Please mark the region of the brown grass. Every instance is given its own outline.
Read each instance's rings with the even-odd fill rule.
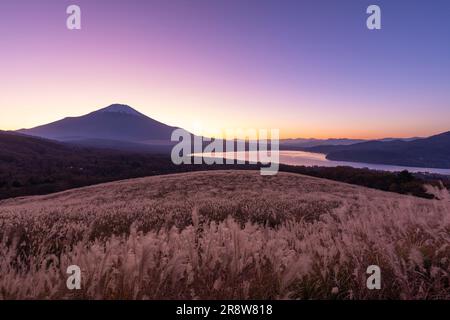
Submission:
[[[221,171],[182,174],[136,179],[73,190],[52,195],[0,201],[0,299],[54,299],[59,298],[104,299],[395,299],[450,299],[450,207],[448,193],[440,193],[441,200],[432,201],[382,192],[304,176],[282,173],[273,177],[261,177],[257,171]],[[66,287],[66,267],[74,263],[82,268],[82,290],[69,291]],[[382,272],[382,289],[371,291],[366,288],[366,267],[372,264],[380,265]]]

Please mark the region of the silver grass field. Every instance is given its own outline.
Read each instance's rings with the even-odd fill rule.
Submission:
[[[0,201],[0,299],[450,299],[450,198],[447,192],[438,189],[432,190],[440,200],[427,200],[369,189],[300,175],[282,173],[272,177],[261,177],[257,171],[220,171],[181,174],[134,179],[71,190],[51,195],[20,198]],[[66,267],[74,264],[81,267],[82,281],[80,290],[68,290],[66,286]],[[366,286],[366,268],[374,264],[381,267],[381,290],[368,290]]]

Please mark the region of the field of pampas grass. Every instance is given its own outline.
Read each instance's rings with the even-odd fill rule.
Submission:
[[[427,200],[394,194],[293,174],[281,173],[275,176],[260,176],[258,171],[216,171],[159,176],[122,181],[72,190],[52,195],[11,199],[0,202],[0,299],[450,299],[450,197],[446,191],[433,190],[441,200]],[[381,269],[381,290],[368,290],[366,286],[368,265],[378,265]],[[77,264],[82,270],[80,290],[68,290],[66,267]]]

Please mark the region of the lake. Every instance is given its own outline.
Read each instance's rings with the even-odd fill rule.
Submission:
[[[322,166],[327,167],[348,166],[356,168],[366,168],[374,170],[397,172],[407,170],[410,172],[426,172],[446,175],[450,175],[450,169],[423,168],[413,167],[399,166],[376,164],[371,164],[354,162],[338,161],[328,160],[324,154],[314,153],[299,151],[279,151],[279,163],[288,165],[307,166]],[[212,153],[203,153],[204,157],[235,159],[237,158],[249,160],[250,155],[256,156],[247,151],[246,151],[244,152],[227,152],[210,154]],[[197,156],[202,154],[193,154]],[[255,151],[251,152],[255,154]]]

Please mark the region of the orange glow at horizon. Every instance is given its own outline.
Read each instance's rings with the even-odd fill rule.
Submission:
[[[115,103],[126,104],[160,122],[194,132],[199,124],[207,134],[230,128],[280,129],[280,138],[350,138],[367,139],[429,136],[450,130],[449,85],[450,47],[445,40],[445,10],[433,10],[433,15],[424,16],[420,5],[416,6],[417,21],[425,19],[415,41],[409,41],[410,29],[402,27],[410,18],[401,4],[391,4],[391,16],[385,16],[390,27],[378,33],[369,33],[359,15],[348,9],[351,4],[322,4],[318,1],[288,1],[281,7],[277,1],[269,1],[256,8],[243,1],[201,1],[197,7],[185,1],[136,1],[131,4],[125,1],[109,1],[106,12],[103,1],[77,0],[83,9],[83,29],[75,31],[65,28],[65,1],[2,1],[0,69],[0,130],[13,130],[38,126],[72,116],[80,116]],[[396,19],[403,14],[407,20]]]
[[[382,136],[375,128],[368,126],[363,129],[364,125],[348,128],[345,122],[341,124],[337,123],[332,124],[318,121],[313,121],[298,122],[293,119],[288,120],[281,117],[278,119],[268,116],[261,115],[258,119],[251,119],[253,113],[242,111],[240,117],[236,117],[234,112],[230,114],[216,111],[226,109],[226,104],[216,102],[211,110],[206,114],[204,105],[212,106],[214,98],[206,99],[206,103],[201,103],[193,97],[183,99],[182,103],[178,102],[176,98],[170,99],[166,96],[159,96],[155,95],[151,97],[152,103],[148,103],[147,95],[139,96],[134,99],[126,99],[120,98],[109,100],[107,93],[102,97],[96,97],[88,93],[83,97],[64,102],[64,108],[61,103],[47,102],[43,105],[38,105],[28,102],[24,105],[10,101],[8,105],[16,111],[14,115],[6,113],[0,120],[0,130],[15,130],[34,127],[69,117],[81,116],[114,103],[120,103],[127,104],[150,117],[165,124],[183,128],[195,134],[201,134],[205,136],[223,138],[223,133],[228,129],[234,130],[241,129],[245,130],[252,129],[280,129],[280,139],[308,138],[323,139],[337,139],[341,138],[356,139],[377,139],[390,137],[401,138],[415,137],[419,136],[424,137],[446,131],[443,124],[442,129],[422,127],[418,126],[413,128],[390,128],[390,130],[384,130]],[[181,113],[182,110],[189,110],[189,112]],[[37,100],[45,100],[45,96]]]

